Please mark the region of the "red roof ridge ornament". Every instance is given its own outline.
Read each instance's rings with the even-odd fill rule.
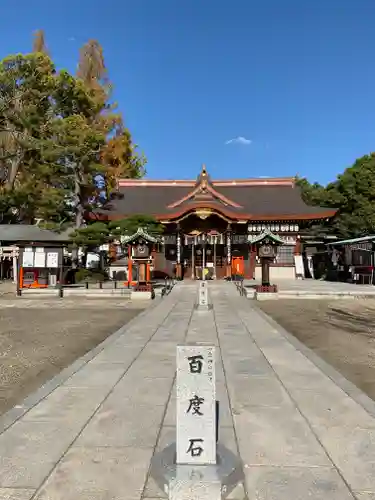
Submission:
[[[216,190],[211,181],[211,179],[207,171],[205,164],[203,164],[200,174],[198,175],[194,189],[182,198],[174,202],[168,206],[169,209],[177,207],[181,205],[185,202],[194,198],[199,198],[199,196],[202,196],[208,201],[215,199],[219,200],[225,205],[230,206],[233,208],[243,208],[242,206],[232,200],[231,200]],[[195,201],[198,202],[203,200],[196,199]]]
[[[204,164],[202,164],[202,168],[200,174],[197,178],[196,185],[204,185],[211,184],[211,180],[210,177],[207,172],[206,165]]]

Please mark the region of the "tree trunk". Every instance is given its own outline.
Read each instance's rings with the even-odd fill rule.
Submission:
[[[11,165],[9,170],[8,179],[6,185],[6,190],[9,191],[13,189],[17,175],[19,169],[20,163],[20,162],[19,158],[13,158],[11,161]]]
[[[75,205],[76,209],[75,220],[75,229],[79,229],[82,227],[84,220],[84,214],[81,197],[81,185],[79,175],[76,170],[75,179]],[[72,268],[75,269],[77,268],[79,263],[78,260],[78,250],[79,250],[78,246],[74,245],[72,252]]]
[[[82,259],[82,267],[85,268],[86,268],[87,264],[87,260],[88,254],[89,251],[87,247],[84,248],[84,253]]]

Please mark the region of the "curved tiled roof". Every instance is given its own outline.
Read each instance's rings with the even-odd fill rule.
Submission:
[[[16,224],[0,224],[0,241],[11,242],[38,242],[61,243],[69,241],[69,238],[66,232],[62,234],[56,233],[56,232],[40,228],[36,225]]]
[[[252,219],[273,218],[322,218],[333,216],[336,211],[332,209],[306,205],[302,199],[300,190],[291,179],[283,181],[268,179],[256,182],[244,181],[238,181],[234,184],[227,182],[212,182],[212,188],[221,195],[222,199],[216,199],[212,196],[210,202],[233,214],[245,215]],[[177,213],[183,213],[194,208],[195,204],[199,202],[200,207],[204,201],[188,197],[196,187],[188,181],[175,182],[151,181],[127,181],[119,185],[119,190],[123,197],[111,203],[109,214],[119,217],[145,213],[158,217],[168,218]],[[229,205],[221,200],[226,198],[231,201],[237,206]],[[170,206],[186,197],[189,198],[176,206]]]

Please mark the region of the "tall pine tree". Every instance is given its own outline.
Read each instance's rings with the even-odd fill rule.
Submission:
[[[146,158],[138,154],[137,147],[132,141],[131,133],[124,125],[122,115],[116,111],[116,105],[111,100],[112,85],[109,79],[102,48],[99,42],[95,40],[91,40],[82,47],[77,71],[77,75],[83,82],[97,104],[97,112],[90,117],[92,126],[105,135],[106,140],[100,152],[100,162],[102,166],[100,174],[101,190],[105,192],[107,200],[113,195],[117,188],[117,180],[122,177],[142,177],[145,173]]]
[[[36,31],[33,35],[33,39],[32,52],[37,53],[42,53],[46,55],[50,55],[49,54],[46,43],[44,31],[40,29]]]
[[[19,223],[33,223],[39,219],[49,226],[71,221],[79,231],[85,224],[87,214],[110,199],[116,193],[118,177],[138,177],[144,174],[145,157],[138,154],[130,133],[124,126],[121,114],[117,112],[111,100],[111,85],[109,81],[100,44],[93,40],[87,43],[81,51],[77,78],[64,71],[57,72],[47,52],[44,34],[41,30],[35,34],[32,54],[7,56],[0,64],[0,222]]]
[[[45,163],[41,153],[43,143],[48,137],[50,125],[53,118],[52,102],[50,98],[54,90],[55,71],[52,63],[49,58],[41,53],[34,54],[10,56],[0,62],[0,197],[2,218],[3,222],[14,221],[31,222],[42,203],[41,192],[46,192],[53,167]]]

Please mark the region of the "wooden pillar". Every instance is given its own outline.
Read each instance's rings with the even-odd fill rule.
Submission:
[[[269,258],[261,258],[262,272],[262,286],[270,286],[269,272],[270,260]]]
[[[12,255],[13,273],[13,283],[17,284],[18,282],[18,271],[17,252],[14,250],[12,250]]]
[[[194,280],[195,278],[195,238],[193,238],[192,247],[192,259],[191,257],[192,266],[191,279]]]
[[[250,244],[249,247],[249,279],[254,279],[255,275],[256,259],[256,250],[255,245]]]
[[[296,242],[294,248],[294,255],[301,255],[302,251],[302,247],[301,240],[299,235],[297,235],[296,240]]]
[[[177,246],[176,244],[177,249],[176,263],[176,278],[181,279],[182,275],[181,262],[181,237],[180,232],[178,227],[177,238]]]
[[[19,288],[23,289],[24,279],[24,269],[20,264],[19,268],[18,277]]]
[[[58,273],[58,281],[60,285],[60,289],[62,289],[62,285],[64,284],[64,250],[62,246],[59,250],[58,259],[59,270]]]
[[[257,257],[257,250],[256,245],[252,245],[252,257],[253,261],[252,274],[252,279],[255,279],[256,275]]]
[[[177,264],[176,265],[176,277],[177,279],[181,279],[182,276],[182,272],[181,263]]]
[[[130,244],[128,247],[128,283],[127,281],[128,286],[130,286],[132,281],[132,247]]]
[[[232,274],[231,265],[232,258],[231,245],[231,237],[230,226],[229,224],[226,236],[227,255],[227,259],[226,274],[227,278],[230,278]]]
[[[206,278],[205,269],[206,271],[206,241],[204,241],[202,248],[202,280],[205,280]]]
[[[150,262],[148,267],[149,271],[149,279],[151,282],[151,265],[153,268],[154,271],[156,267],[156,258],[157,250],[155,246],[153,246],[151,253],[151,255]]]
[[[147,263],[143,262],[138,262],[138,283],[141,282],[145,282],[147,278]]]
[[[216,252],[217,238],[218,237],[214,236],[214,242],[213,247],[214,245],[213,252],[213,265],[214,263],[213,272],[213,279],[216,280]]]
[[[299,235],[297,235],[294,250],[294,258],[295,274],[295,278],[298,279],[304,279],[304,271],[302,257],[302,247],[301,240]]]

